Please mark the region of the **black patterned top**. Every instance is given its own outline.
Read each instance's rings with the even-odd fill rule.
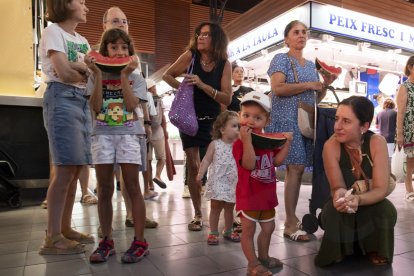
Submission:
[[[408,80],[407,80],[402,84],[407,90],[407,99],[406,110],[404,116],[403,126],[404,140],[404,144],[409,144],[414,143],[414,83],[413,83]]]

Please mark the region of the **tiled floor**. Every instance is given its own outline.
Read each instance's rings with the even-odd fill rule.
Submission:
[[[124,227],[125,210],[119,193],[114,196],[114,236],[117,254],[104,264],[94,265],[89,264],[88,258],[95,245],[88,245],[86,254],[62,256],[39,256],[37,250],[43,241],[46,224],[46,211],[37,206],[26,207],[16,210],[0,209],[0,275],[6,276],[21,275],[35,276],[42,275],[144,275],[152,276],[161,275],[218,275],[225,276],[246,274],[246,261],[239,245],[220,239],[220,246],[208,246],[205,241],[208,232],[207,203],[203,202],[206,226],[202,232],[189,232],[186,227],[192,216],[192,207],[190,199],[181,199],[182,187],[182,166],[177,166],[178,174],[173,182],[169,182],[167,190],[159,190],[160,196],[154,200],[147,201],[147,215],[156,219],[160,224],[160,228],[146,230],[146,238],[150,244],[151,254],[139,263],[130,265],[121,264],[120,256],[128,247],[133,236],[132,229]],[[273,235],[269,254],[283,260],[284,268],[273,270],[274,274],[285,275],[412,275],[414,268],[414,203],[407,203],[403,198],[405,185],[399,184],[390,198],[398,210],[398,219],[395,234],[395,258],[392,266],[373,266],[364,259],[350,258],[339,264],[323,269],[313,266],[313,260],[320,244],[320,238],[323,233],[320,229],[315,234],[314,240],[308,243],[298,243],[289,241],[283,238],[283,184],[278,185],[278,195],[281,203],[278,209],[277,228]],[[98,222],[97,206],[84,206],[79,203],[80,194],[78,194],[73,213],[73,228],[97,235]],[[311,185],[302,186],[298,207],[300,217],[308,211],[308,201],[311,191]],[[91,174],[91,188],[96,185],[92,174]]]

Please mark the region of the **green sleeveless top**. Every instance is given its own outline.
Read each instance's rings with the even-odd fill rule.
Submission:
[[[347,189],[351,189],[350,188],[356,180],[352,172],[352,166],[350,158],[345,148],[345,144],[341,144],[341,150],[339,163],[342,173]],[[370,150],[370,139],[374,133],[371,131],[367,131],[363,137],[363,142],[361,146],[362,158],[361,168],[369,179],[373,178],[372,177],[372,166],[369,160],[372,160]],[[364,180],[362,174],[358,180]]]

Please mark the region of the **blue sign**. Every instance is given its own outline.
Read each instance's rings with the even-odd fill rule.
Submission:
[[[323,5],[315,3],[312,3],[311,29],[325,31],[331,33],[360,39],[362,41],[369,41],[378,44],[387,45],[412,51],[414,50],[414,28],[410,26],[405,25],[360,13],[328,5]]]

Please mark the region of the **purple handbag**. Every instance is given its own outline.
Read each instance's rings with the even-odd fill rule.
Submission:
[[[184,133],[190,136],[195,136],[198,131],[198,123],[195,111],[193,95],[193,85],[189,84],[183,80],[180,85],[177,91],[169,112],[168,115],[171,123],[179,129],[179,131]],[[187,71],[187,74],[191,74],[193,70],[194,60],[195,59],[194,55],[191,64]]]

